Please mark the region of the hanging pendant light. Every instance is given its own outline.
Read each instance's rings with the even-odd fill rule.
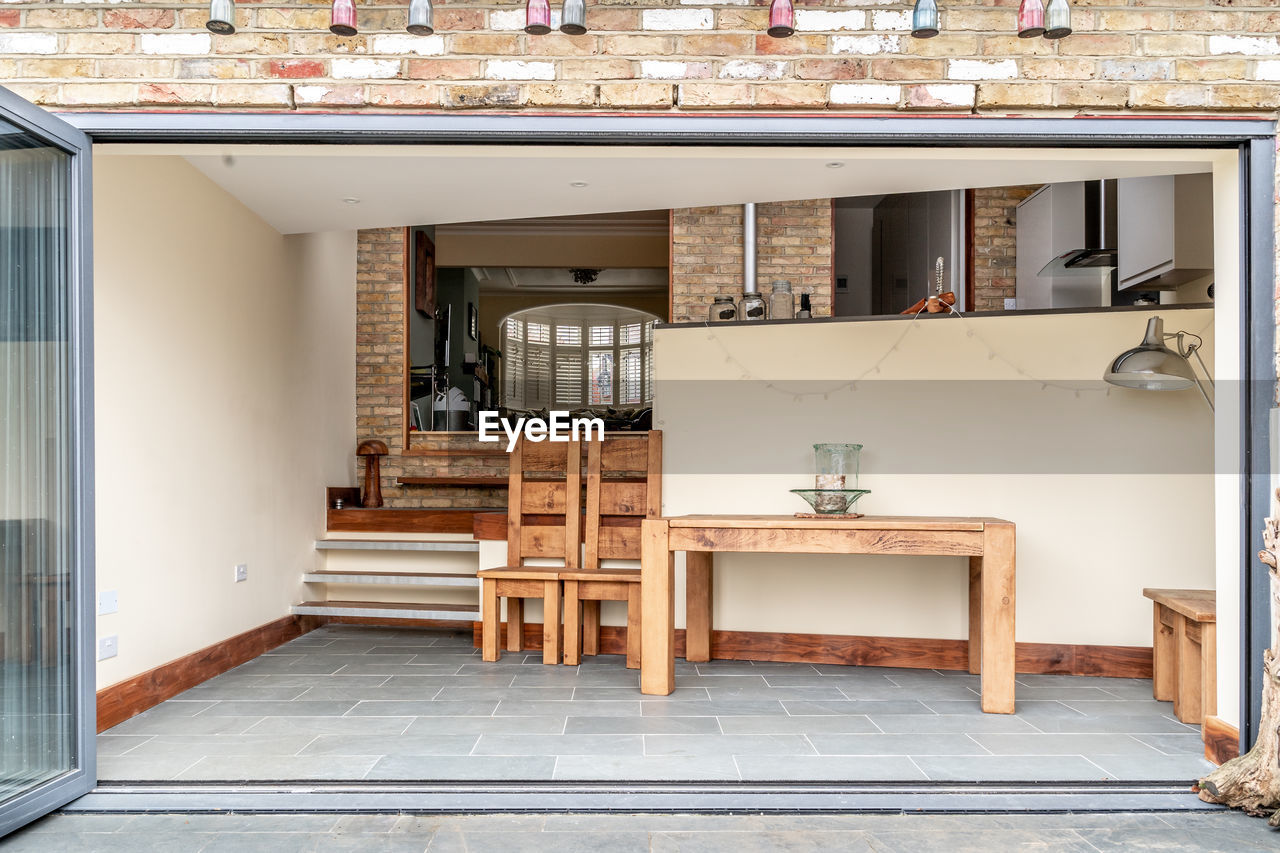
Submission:
[[[206,27],[209,31],[219,35],[227,35],[234,34],[236,30],[234,23],[234,0],[211,0],[209,16]]]
[[[1067,0],[1048,0],[1045,16],[1045,27],[1044,38],[1051,39],[1061,39],[1071,34],[1072,30],[1070,21],[1071,13]]]
[[[426,36],[434,33],[433,20],[433,9],[431,0],[411,0],[408,15],[407,31],[413,35]]]
[[[916,38],[931,38],[939,35],[939,15],[936,0],[916,0],[913,11],[912,20],[912,30],[911,35]]]
[[[587,30],[585,19],[585,0],[564,0],[562,7],[562,22],[559,28],[561,32],[573,36],[585,34]]]
[[[1017,17],[1018,38],[1032,38],[1044,35],[1045,31],[1045,6],[1043,0],[1021,0]]]
[[[777,38],[789,37],[795,33],[795,14],[792,0],[772,0],[769,17],[768,35]]]
[[[525,32],[532,35],[542,35],[551,32],[550,19],[550,9],[549,0],[527,0]]]
[[[331,15],[331,23],[329,29],[333,34],[341,36],[352,36],[357,34],[356,17],[356,12],[353,0],[333,0]]]

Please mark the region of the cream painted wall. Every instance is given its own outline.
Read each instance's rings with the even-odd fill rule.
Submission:
[[[813,487],[813,441],[864,442],[862,487],[873,490],[858,508],[872,514],[999,516],[1016,522],[1018,533],[1017,638],[1029,642],[1150,646],[1151,604],[1140,593],[1144,586],[1213,587],[1215,579],[1213,420],[1196,392],[1107,391],[1100,374],[1110,358],[1139,342],[1149,312],[1100,313],[659,329],[656,335],[656,425],[665,431],[664,513],[791,513],[805,508],[787,489]],[[713,619],[721,629],[954,638],[966,632],[966,563],[960,558],[790,556],[718,554]],[[1167,326],[1204,335],[1212,368],[1213,310],[1164,309]]]
[[[97,589],[118,592],[119,613],[98,617],[97,636],[118,635],[120,656],[98,664],[98,685],[106,686],[285,615],[302,593],[301,572],[316,562],[311,541],[323,531],[322,487],[353,482],[354,406],[355,235],[351,232],[283,237],[181,158],[98,155],[94,161],[97,439]],[[249,581],[233,584],[233,566],[248,563]]]

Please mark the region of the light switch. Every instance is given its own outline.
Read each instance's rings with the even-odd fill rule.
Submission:
[[[118,597],[117,592],[113,590],[99,592],[98,601],[98,615],[108,615],[118,613]]]

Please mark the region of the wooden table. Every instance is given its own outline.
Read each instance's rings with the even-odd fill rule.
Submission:
[[[967,556],[969,560],[969,672],[982,674],[981,708],[988,713],[1014,713],[1015,633],[1015,526],[1012,522],[991,518],[872,516],[853,519],[800,518],[783,516],[707,515],[645,519],[642,525],[641,634],[641,689],[644,694],[667,695],[674,690],[674,552],[686,551],[686,660],[710,660],[712,553],[718,551],[739,552]]]

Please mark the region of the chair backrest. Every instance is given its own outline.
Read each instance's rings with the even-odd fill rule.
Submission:
[[[579,567],[581,533],[582,454],[580,441],[556,442],[529,442],[522,435],[511,453],[508,495],[508,565],[519,565],[529,558],[561,559],[567,568]]]
[[[603,441],[587,441],[587,481],[583,570],[599,569],[603,559],[640,559],[640,522],[643,518],[661,516],[662,431],[654,430],[648,432],[622,433],[606,436]]]

